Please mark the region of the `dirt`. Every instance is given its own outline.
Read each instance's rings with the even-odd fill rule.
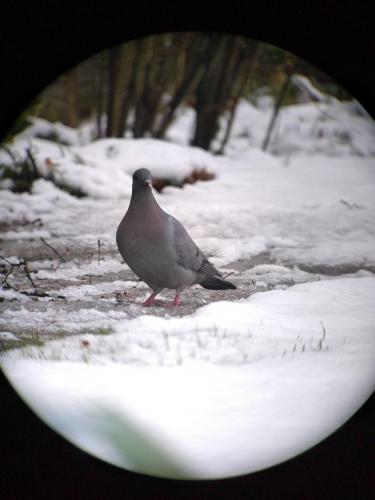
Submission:
[[[181,305],[177,307],[169,307],[174,297],[174,291],[166,290],[161,293],[153,307],[143,307],[142,303],[149,293],[148,288],[129,270],[124,270],[117,273],[110,272],[99,275],[84,275],[79,277],[79,281],[64,279],[40,279],[37,272],[31,272],[31,277],[37,288],[33,287],[22,266],[15,267],[5,282],[24,296],[18,296],[0,302],[0,319],[5,310],[18,311],[25,309],[31,312],[44,312],[55,313],[61,319],[68,318],[72,313],[80,310],[93,308],[103,312],[118,311],[125,312],[127,318],[131,319],[142,314],[148,314],[163,317],[179,317],[193,313],[198,308],[211,302],[223,300],[235,301],[244,298],[262,289],[244,277],[241,272],[257,264],[270,262],[270,256],[265,253],[250,260],[231,263],[228,267],[235,272],[227,278],[237,285],[237,290],[209,290],[196,286],[183,292],[181,296]],[[0,331],[9,332],[15,335],[16,339],[0,338],[0,351],[12,348],[18,345],[45,341],[63,335],[77,334],[80,330],[66,328],[62,329],[49,322],[37,327],[32,324],[6,325],[0,321]],[[33,262],[46,260],[46,270],[59,266],[59,260],[56,254],[39,239],[32,240],[4,240],[0,254],[5,258],[20,256],[26,260],[29,268],[33,269]],[[78,299],[65,298],[60,290],[68,286],[93,285],[113,282],[118,280],[139,282],[134,286],[104,294],[95,299],[88,300],[85,295]],[[59,252],[66,262],[78,263],[89,262],[97,258],[97,250],[83,246],[73,245],[74,251],[70,251],[69,242],[59,245],[58,240],[54,242],[54,249]],[[101,260],[121,258],[113,249],[101,253]],[[3,281],[10,268],[5,261],[1,261],[0,273]]]
[[[114,310],[124,312],[129,320],[143,314],[164,317],[179,317],[194,313],[198,308],[215,301],[236,301],[246,298],[255,293],[269,290],[281,286],[285,288],[294,284],[294,280],[280,278],[258,285],[249,276],[248,270],[257,265],[276,263],[275,258],[269,253],[264,252],[246,260],[242,259],[228,264],[227,268],[233,271],[227,278],[237,286],[237,290],[209,290],[196,286],[183,292],[180,307],[169,307],[174,297],[174,290],[164,290],[156,301],[155,306],[149,307],[142,306],[142,302],[149,294],[147,287],[129,270],[124,270],[117,273],[110,272],[99,275],[88,275],[80,276],[78,281],[66,279],[40,279],[37,273],[31,273],[35,288],[21,266],[14,269],[7,279],[8,284],[23,294],[24,300],[19,296],[0,302],[0,351],[23,345],[41,342],[58,337],[90,331],[94,333],[107,333],[111,330],[100,328],[88,330],[83,324],[81,330],[69,327],[64,328],[47,321],[41,326],[36,327],[32,323],[26,326],[24,321],[18,325],[8,325],[1,321],[1,317],[5,310],[18,311],[23,308],[31,312],[55,312],[61,323],[73,313],[82,309],[93,309],[109,313]],[[20,255],[26,260],[31,268],[34,261],[46,260],[46,269],[51,270],[51,266],[58,267],[59,261],[56,254],[39,239],[32,240],[4,240],[0,254],[5,257]],[[61,290],[58,295],[56,291],[68,286],[91,285],[120,281],[139,281],[135,286],[125,289],[120,289],[89,299],[85,296],[73,299],[63,297]],[[65,241],[64,245],[54,247],[67,262],[89,262],[97,258],[96,249],[72,244],[73,252],[69,248],[69,242]],[[101,259],[121,258],[113,248],[102,253]],[[334,269],[320,266],[319,270],[315,269],[310,271],[333,275]],[[9,269],[5,261],[1,261],[0,274],[2,281]],[[9,332],[15,335],[16,339],[1,338],[1,332]],[[311,273],[311,281],[318,279]],[[336,274],[342,274],[341,268]],[[288,263],[291,268],[294,263]]]

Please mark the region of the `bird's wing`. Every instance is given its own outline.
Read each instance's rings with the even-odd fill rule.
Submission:
[[[222,274],[215,268],[211,262],[210,263],[206,257],[205,256],[201,266],[199,270],[200,271],[206,274],[211,276],[222,277]]]
[[[173,230],[173,243],[177,258],[177,263],[182,267],[194,271],[198,271],[215,276],[221,276],[221,274],[208,260],[204,254],[194,242],[182,224],[178,220],[171,216],[170,215],[170,220]]]

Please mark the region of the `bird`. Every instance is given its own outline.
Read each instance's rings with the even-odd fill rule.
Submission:
[[[132,193],[130,202],[127,210],[117,229],[116,240],[119,251],[124,261],[135,274],[151,288],[152,293],[142,305],[148,307],[154,305],[156,296],[165,288],[175,290],[175,297],[170,306],[177,306],[181,304],[180,295],[183,290],[197,284],[207,289],[219,290],[228,289],[236,289],[235,285],[226,280],[194,242],[182,224],[174,217],[166,213],[159,205],[154,197],[152,187],[152,174],[147,168],[139,168],[132,175]]]

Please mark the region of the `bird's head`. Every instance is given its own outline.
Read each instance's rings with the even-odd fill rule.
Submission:
[[[152,185],[152,175],[150,171],[145,168],[141,168],[136,170],[133,174],[133,190],[135,189],[150,188]]]

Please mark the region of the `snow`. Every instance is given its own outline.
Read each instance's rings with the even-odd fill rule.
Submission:
[[[73,281],[79,281],[79,278],[83,276],[102,276],[107,273],[115,273],[127,268],[126,264],[122,264],[119,260],[112,259],[108,259],[100,262],[101,263],[91,261],[89,262],[81,261],[76,264],[72,264],[71,262],[60,264],[58,268],[54,268],[50,270],[42,269],[38,271],[38,278],[42,279],[59,280],[63,279]],[[32,269],[34,270],[39,266],[34,263]]]
[[[152,168],[155,177],[167,178],[173,184],[178,185],[195,170],[205,169],[209,172],[215,172],[215,158],[210,154],[197,148],[186,148],[177,144],[167,143],[152,139],[102,139],[83,146],[74,146],[68,147],[39,138],[33,138],[26,140],[22,137],[15,141],[13,148],[21,157],[25,156],[24,149],[29,146],[40,175],[48,179],[52,177],[57,183],[80,191],[85,194],[95,198],[131,197],[131,175],[138,167]],[[10,162],[10,157],[3,154],[0,158],[5,162]]]
[[[28,231],[24,231],[20,230],[22,231],[9,231],[1,234],[1,239],[4,240],[12,240],[19,239],[17,240],[23,239],[38,238],[42,237],[46,238],[50,237],[50,233],[48,231],[42,230],[33,230],[32,232]]]
[[[17,340],[17,337],[12,333],[11,332],[3,331],[4,332],[0,332],[0,339],[15,340]]]
[[[299,74],[294,74],[291,78],[292,83],[296,85],[302,92],[302,93],[306,93],[310,96],[317,101],[323,101],[337,102],[337,100],[330,96],[319,91],[311,82],[308,78],[303,75]]]
[[[133,281],[114,281],[109,283],[107,282],[98,284],[94,286],[90,285],[86,285],[70,286],[62,288],[56,291],[56,293],[64,296],[70,299],[79,299],[83,297],[87,300],[97,301],[98,297],[108,293],[115,292],[124,288],[126,289],[137,285],[137,282]]]
[[[373,325],[375,305],[375,279],[371,278],[343,279],[297,285],[287,290],[258,293],[242,303],[217,302],[206,306],[184,320],[142,316],[128,322],[123,320],[117,323],[117,333],[103,337],[85,335],[51,342],[43,349],[29,348],[23,360],[14,350],[3,363],[5,372],[20,393],[45,421],[82,447],[113,463],[134,469],[131,442],[124,437],[124,443],[118,443],[107,436],[110,428],[97,428],[95,413],[103,410],[105,419],[114,414],[126,431],[128,421],[146,432],[151,442],[157,442],[166,456],[175,456],[182,475],[204,478],[223,477],[259,470],[300,453],[331,433],[351,415],[372,392],[375,374],[374,359],[375,349]],[[146,464],[145,472],[169,477],[171,473],[162,463]],[[124,463],[121,458],[121,445],[126,446],[129,463]],[[160,359],[168,363],[160,366]]]
[[[18,140],[28,141],[36,137],[47,139],[53,137],[62,144],[74,146],[84,145],[91,141],[94,132],[93,127],[90,123],[84,123],[77,129],[67,126],[60,122],[56,122],[52,123],[42,118],[38,117],[29,116],[28,120],[31,124],[23,130],[18,136]]]
[[[30,329],[30,326],[37,331],[47,326],[49,332],[56,333],[75,333],[85,331],[105,329],[111,329],[114,320],[124,319],[127,313],[114,310],[105,313],[96,309],[95,307],[79,309],[75,311],[70,311],[67,317],[61,315],[60,312],[48,308],[43,311],[29,311],[24,305],[18,310],[9,310],[4,311],[0,320],[0,326],[9,328],[19,326],[25,326],[25,314],[28,319],[26,324]],[[26,351],[21,352],[26,353]]]
[[[233,125],[233,134],[224,156],[216,156],[188,146],[194,112],[186,109],[168,132],[169,143],[150,139],[104,139],[91,143],[70,139],[68,147],[35,137],[34,132],[15,141],[14,148],[21,154],[30,144],[41,172],[89,195],[81,199],[64,192],[47,179],[35,181],[31,194],[1,191],[2,255],[16,264],[18,256],[26,258],[31,275],[41,288],[47,283],[50,296],[36,299],[12,290],[1,289],[0,341],[16,341],[19,332],[34,331],[40,341],[1,353],[0,361],[6,376],[39,416],[69,440],[102,459],[128,469],[164,477],[195,478],[227,477],[260,470],[302,453],[339,428],[364,402],[375,386],[375,194],[374,123],[353,103],[325,101],[284,107],[267,153],[259,150],[272,111],[269,106],[257,107],[242,101]],[[169,186],[155,196],[163,208],[179,219],[213,262],[237,284],[239,295],[226,295],[218,301],[216,293],[196,287],[183,293],[182,302],[189,305],[179,313],[163,307],[144,309],[140,304],[148,292],[146,285],[137,281],[117,252],[114,234],[130,200],[132,171],[141,166],[177,184],[195,168],[206,168],[216,179],[182,187]],[[66,258],[64,263],[42,243],[42,237]],[[199,307],[188,308],[195,299]],[[117,295],[128,297],[123,303]],[[102,254],[99,261],[98,239]]]
[[[282,107],[272,134],[269,149],[273,154],[282,155],[289,155],[302,152],[314,155],[320,153],[331,156],[375,156],[375,124],[356,100],[341,102],[334,99],[325,99],[321,102],[296,104]],[[261,107],[256,106],[243,99],[237,108],[232,128],[232,138],[227,147],[227,154],[243,153],[253,147],[260,148],[264,139],[267,127],[272,115],[272,106]],[[167,137],[182,144],[188,144],[191,137],[185,130],[191,130],[194,118],[194,114],[190,111],[177,118],[175,122],[169,131]],[[214,145],[218,147],[225,128],[225,120],[222,120],[221,131]]]
[[[1,288],[0,291],[0,300],[2,300],[11,301],[16,299],[18,301],[26,301],[28,300],[27,296],[26,296],[22,294],[17,291],[10,289]],[[5,327],[7,325],[4,325],[4,329]],[[5,333],[7,332],[3,332],[1,333]],[[8,337],[3,337],[6,338]]]

